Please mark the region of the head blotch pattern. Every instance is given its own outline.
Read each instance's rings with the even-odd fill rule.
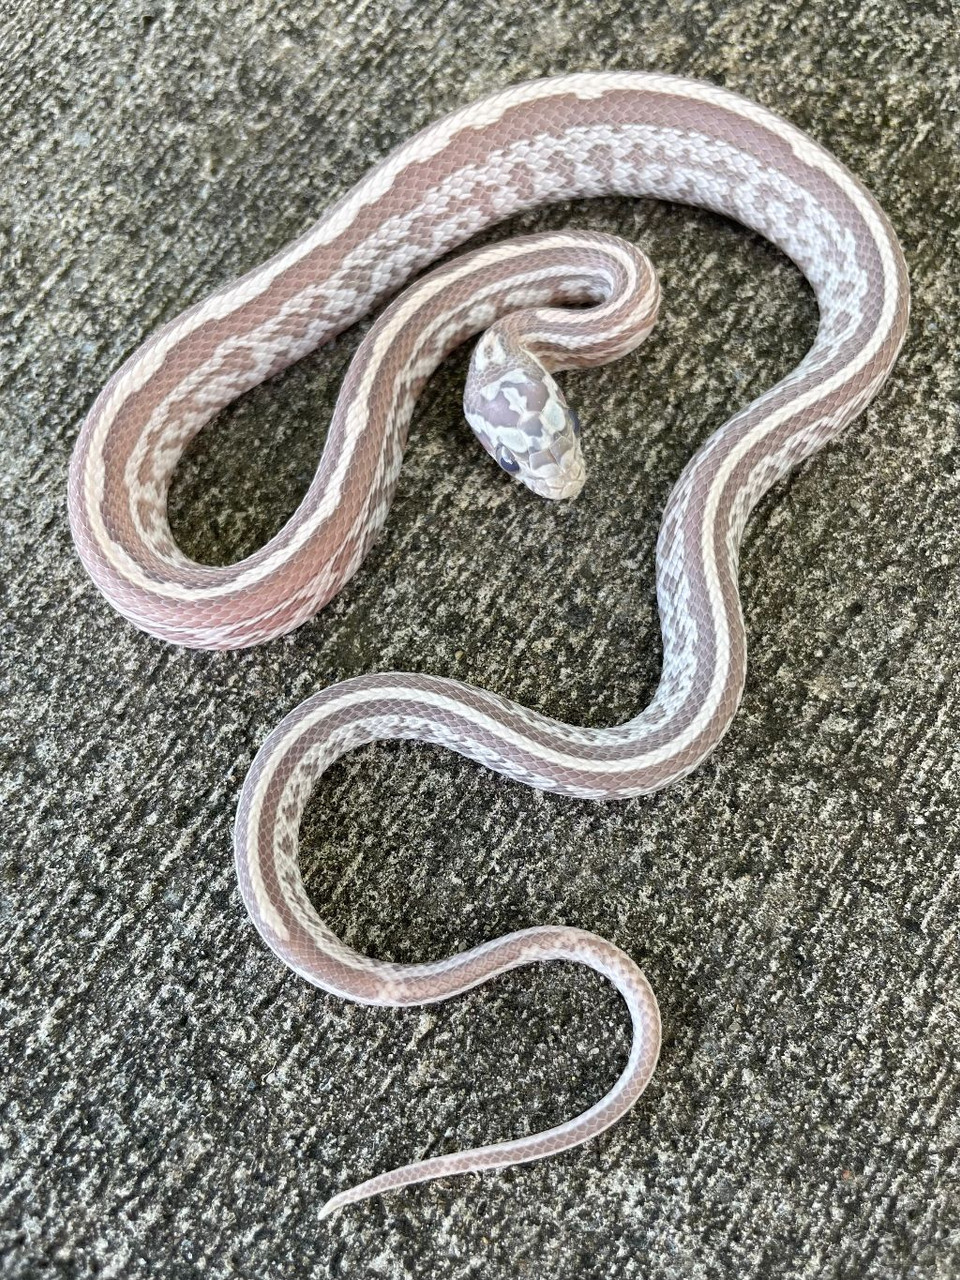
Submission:
[[[522,351],[508,352],[496,334],[487,336],[476,346],[464,399],[464,413],[479,441],[503,469],[541,496],[554,499],[574,498],[582,489],[586,473],[579,441],[579,420],[571,410],[554,378],[537,359]]]

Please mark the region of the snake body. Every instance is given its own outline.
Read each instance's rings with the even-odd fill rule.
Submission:
[[[172,473],[189,439],[228,402],[349,326],[421,269],[473,234],[524,208],[573,197],[617,194],[667,199],[715,210],[761,233],[793,259],[815,290],[820,318],[814,346],[796,369],[717,430],[684,469],[667,503],[657,547],[657,589],[663,636],[663,675],[651,704],[626,724],[601,730],[569,726],[480,689],[435,676],[371,674],[326,689],[297,707],[264,742],[243,785],[235,826],[236,863],[243,898],[263,938],[298,973],[329,992],[368,1004],[402,1006],[442,1000],[519,965],[552,958],[587,964],[609,977],[626,999],[635,1030],[628,1063],[611,1091],[587,1112],[542,1134],[422,1161],[371,1179],[329,1201],[323,1212],[389,1189],[440,1176],[536,1159],[582,1142],[623,1116],[649,1081],[661,1043],[659,1017],[651,987],[628,955],[594,935],[568,927],[530,928],[434,963],[401,965],[376,961],[348,948],[323,924],[303,888],[298,860],[299,818],[316,779],[340,754],[374,739],[407,738],[441,744],[529,786],[577,797],[619,799],[657,791],[695,768],[720,740],[736,711],[745,679],[745,639],[737,585],[738,552],[747,516],[771,485],[838,433],[878,393],[902,344],[910,308],[907,274],[896,236],[871,194],[825,149],[771,112],[712,85],[648,73],[584,73],[513,86],[433,124],[388,156],[313,227],[267,262],[165,325],[120,368],[100,395],[81,429],[70,472],[69,513],[78,553],[96,583],[120,612],[157,637],[196,647],[234,648],[270,640],[311,618],[356,570],[390,506],[415,399],[433,368],[458,342],[487,329],[475,353],[466,403],[468,421],[500,465],[546,496],[570,497],[583,481],[577,426],[551,376],[557,369],[604,360],[637,345],[654,321],[658,295],[655,275],[640,252],[607,237],[558,232],[485,248],[433,271],[393,302],[367,335],[345,381],[315,478],[293,518],[270,542],[240,564],[215,568],[192,563],[176,548],[166,519],[166,495]]]

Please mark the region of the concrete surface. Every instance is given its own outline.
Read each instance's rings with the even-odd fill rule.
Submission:
[[[253,0],[33,3],[10,7],[0,39],[2,399],[3,643],[2,1275],[13,1277],[603,1277],[956,1277],[960,1272],[958,1189],[959,626],[957,10],[950,4],[763,2],[302,3]],[[654,689],[659,661],[652,560],[660,510],[686,458],[724,417],[791,367],[812,339],[816,309],[795,270],[765,243],[712,216],[614,199],[517,218],[513,230],[577,224],[633,236],[655,258],[664,280],[664,319],[647,346],[620,366],[565,380],[582,418],[593,472],[580,501],[554,508],[520,492],[481,459],[458,416],[466,352],[448,361],[420,403],[397,500],[370,560],[333,606],[291,638],[241,655],[182,652],[132,631],[92,589],[71,549],[63,501],[69,452],[81,418],[110,372],[159,323],[283,245],[394,144],[445,112],[513,80],[570,69],[651,67],[710,78],[779,110],[831,148],[871,185],[903,237],[916,303],[909,343],[887,390],[848,435],[771,494],[751,523],[741,569],[752,665],[744,705],[727,740],[693,777],[656,798],[607,807],[535,795],[438,750],[408,745],[366,748],[339,764],[311,801],[303,839],[310,889],[332,926],[359,948],[400,961],[436,957],[532,922],[574,922],[614,939],[642,962],[660,997],[666,1033],[661,1066],[645,1099],[611,1134],[559,1159],[501,1174],[447,1181],[316,1220],[330,1192],[410,1157],[540,1128],[589,1104],[613,1081],[627,1044],[625,1012],[602,980],[567,966],[527,970],[430,1012],[375,1012],[330,999],[283,970],[250,928],[233,882],[230,823],[243,774],[265,733],[309,691],[355,673],[397,667],[460,676],[579,722],[605,725],[634,715]],[[222,563],[250,551],[283,522],[307,485],[356,332],[224,414],[177,472],[173,526],[188,553]]]

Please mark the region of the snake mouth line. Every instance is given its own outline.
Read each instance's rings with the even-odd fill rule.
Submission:
[[[537,491],[539,495],[552,501],[569,501],[578,497],[584,489],[586,481],[586,468],[567,478],[562,482],[553,483],[548,481],[539,481]]]

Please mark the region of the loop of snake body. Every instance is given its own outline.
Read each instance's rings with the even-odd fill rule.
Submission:
[[[356,570],[388,513],[416,397],[430,373],[455,345],[480,332],[464,397],[467,420],[497,464],[548,498],[572,498],[584,482],[578,424],[552,377],[556,370],[603,362],[636,346],[654,323],[659,296],[655,273],[641,252],[611,237],[557,231],[484,248],[432,271],[395,300],[369,331],[345,379],[315,478],[289,524],[248,560],[218,569],[192,563],[175,546],[165,514],[168,482],[187,443],[224,405],[351,325],[419,270],[474,234],[522,209],[578,196],[656,197],[715,210],[761,233],[794,260],[813,287],[820,311],[816,341],[797,369],[718,429],[685,468],[668,501],[657,546],[657,590],[663,637],[663,674],[652,703],[626,724],[601,730],[568,726],[485,691],[440,677],[394,673],[363,676],[326,689],[296,708],[262,745],[243,787],[234,832],[241,894],[262,937],[293,969],[328,992],[367,1004],[403,1006],[443,1000],[520,965],[553,958],[590,965],[615,983],[631,1011],[634,1035],[628,1063],[611,1091],[587,1112],[542,1134],[409,1164],[332,1197],[323,1213],[383,1191],[453,1173],[501,1167],[556,1153],[601,1132],[632,1106],[653,1073],[660,1042],[659,1014],[650,985],[628,955],[597,936],[569,927],[529,928],[432,964],[385,964],[349,949],[324,925],[303,889],[297,830],[316,778],[342,753],[374,739],[403,738],[439,743],[532,787],[578,797],[618,799],[657,791],[696,767],[724,735],[738,705],[745,678],[745,639],[737,586],[738,551],[748,514],[770,486],[843,429],[879,391],[901,347],[910,308],[906,268],[895,234],[873,197],[834,157],[800,131],[760,106],[708,84],[652,73],[581,73],[509,87],[429,127],[389,155],[307,232],[271,259],[161,328],[112,377],[82,426],[69,473],[69,514],[77,549],[93,580],[121,613],[154,636],[196,647],[235,648],[267,641],[310,619]]]

